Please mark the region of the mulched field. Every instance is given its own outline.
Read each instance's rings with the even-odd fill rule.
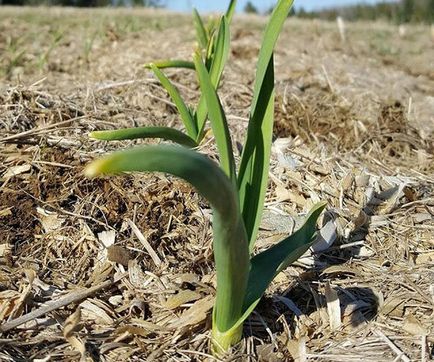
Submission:
[[[0,15],[0,360],[5,361],[193,361],[218,360],[209,355],[210,317],[215,291],[211,215],[208,204],[186,183],[162,174],[129,175],[88,180],[81,173],[90,160],[108,152],[144,141],[104,143],[87,139],[88,131],[146,125],[182,126],[168,95],[142,64],[159,58],[189,58],[195,43],[191,17],[162,11],[111,9],[88,10],[2,7]],[[245,324],[243,341],[224,359],[230,361],[427,361],[434,358],[434,42],[429,26],[408,26],[403,28],[383,23],[347,23],[346,41],[342,41],[335,23],[289,19],[276,49],[276,117],[269,186],[258,246],[260,251],[293,231],[309,208],[320,199],[328,202],[327,211],[321,221],[321,245],[277,276],[259,305]],[[255,65],[265,18],[238,16],[233,26],[231,55],[219,91],[230,122],[234,142],[243,143],[252,91]],[[198,101],[199,91],[194,73],[184,70],[165,71],[191,104]],[[217,158],[210,133],[199,150]]]

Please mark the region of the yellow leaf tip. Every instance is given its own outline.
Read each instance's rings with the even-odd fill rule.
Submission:
[[[152,63],[148,63],[148,67],[146,68],[150,69],[155,72],[156,70],[160,70],[159,67],[157,67],[155,63],[151,62]]]
[[[83,173],[87,178],[94,178],[98,176],[102,173],[102,164],[101,160],[96,160],[87,165],[84,170]]]

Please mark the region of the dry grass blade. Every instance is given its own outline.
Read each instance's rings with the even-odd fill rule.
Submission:
[[[162,263],[161,259],[146,239],[142,233],[134,223],[129,219],[127,219],[127,222],[131,228],[133,232],[142,244],[146,251],[148,252],[156,266],[159,267]]]
[[[5,137],[1,139],[0,138],[0,143],[3,143],[10,142],[40,134],[49,132],[49,131],[60,127],[66,125],[70,125],[72,122],[87,118],[84,116],[78,116],[80,117],[75,117],[70,119],[45,126],[37,129],[33,129],[16,134]]]

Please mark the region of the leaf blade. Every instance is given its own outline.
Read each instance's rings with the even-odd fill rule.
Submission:
[[[243,311],[248,316],[257,304],[265,291],[275,276],[289,265],[295,261],[309,249],[315,241],[315,227],[317,220],[327,204],[323,202],[314,206],[307,216],[304,224],[294,233],[280,242],[274,245],[265,251],[255,256],[251,259],[251,269],[249,275],[248,285],[243,307]]]
[[[223,16],[220,21],[219,30],[217,36],[215,52],[209,73],[212,84],[216,90],[218,89],[225,65],[229,56],[230,44],[230,34],[228,20]],[[208,115],[205,98],[202,93],[199,101],[195,116],[196,116],[196,122],[198,126],[198,136],[196,140],[198,143],[202,138],[206,120]]]
[[[284,21],[287,19],[294,0],[279,0],[274,9],[264,32],[262,44],[258,58],[257,69],[254,88],[254,95],[251,109],[251,113],[254,113],[257,106],[259,96],[266,74],[268,65],[273,53],[273,51],[279,35],[283,27]]]
[[[235,0],[231,0],[228,7],[225,15],[228,21],[229,24],[230,22],[231,24],[232,20],[235,10],[237,1]]]
[[[197,135],[197,127],[194,119],[189,109],[183,100],[178,90],[165,75],[160,69],[153,64],[150,65],[152,70],[159,80],[160,82],[169,94],[176,106],[186,129],[187,133],[191,138],[195,139]]]
[[[261,89],[260,100],[262,107],[258,107],[256,111],[251,116],[247,132],[247,139],[243,150],[239,172],[238,183],[241,209],[249,240],[249,247],[252,252],[262,216],[263,209],[268,181],[268,175],[274,118],[274,69],[273,58],[271,58],[267,68],[266,81]]]
[[[235,185],[236,181],[235,161],[233,155],[231,138],[226,118],[216,91],[213,86],[209,75],[199,53],[194,54],[194,60],[201,90],[206,100],[209,117],[213,131],[220,157],[221,168]]]
[[[250,113],[250,119],[240,165],[238,182],[240,197],[240,202],[247,233],[248,233],[250,250],[253,250],[254,244],[258,230],[263,208],[267,183],[274,117],[272,108],[274,107],[274,81],[273,50],[280,32],[292,6],[293,0],[279,0],[273,12],[264,32],[262,45],[260,50],[255,81],[253,97]]]
[[[196,9],[193,9],[193,19],[195,26],[197,39],[200,47],[203,51],[207,49],[209,40],[207,32],[201,17]]]

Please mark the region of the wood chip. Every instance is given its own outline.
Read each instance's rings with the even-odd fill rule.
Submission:
[[[7,171],[3,174],[2,178],[5,179],[13,177],[21,174],[30,171],[31,167],[31,165],[27,164],[23,164],[25,165],[20,165],[11,167],[7,169]]]
[[[319,252],[324,251],[331,247],[336,240],[337,238],[337,229],[335,224],[333,220],[330,220],[320,229],[317,241],[312,247],[313,252]]]
[[[122,246],[112,245],[107,250],[107,256],[109,261],[113,262],[118,263],[124,266],[128,266],[131,256],[128,250]]]
[[[82,327],[80,323],[81,321],[81,313],[80,308],[77,308],[75,312],[68,317],[65,321],[63,327],[63,334],[65,338],[68,342],[81,356],[80,361],[85,361],[85,354],[86,350],[85,345],[81,339],[74,335],[76,331],[80,330]]]
[[[114,230],[111,230],[107,231],[103,231],[99,233],[98,234],[98,238],[105,248],[109,248],[110,246],[114,245],[116,236],[116,232]]]
[[[211,310],[213,306],[214,302],[214,297],[208,296],[196,302],[177,319],[168,326],[172,329],[176,329],[183,328],[189,326],[193,326],[203,322],[207,317],[208,314]]]
[[[86,300],[81,303],[80,306],[82,310],[83,319],[91,320],[98,324],[103,325],[112,325],[114,322],[112,318],[108,315],[106,311],[92,301],[90,300]]]
[[[305,338],[304,336],[300,338],[295,340],[288,340],[286,347],[293,358],[295,362],[306,362],[307,360],[307,355],[306,336]]]
[[[354,180],[354,176],[352,172],[351,172],[347,174],[346,174],[344,178],[342,179],[341,186],[344,192],[348,190],[352,187]]]
[[[358,270],[347,265],[333,265],[324,269],[321,273],[321,274],[328,275],[344,275],[349,274],[356,275],[360,275],[360,273]]]
[[[128,325],[126,326],[122,326],[116,329],[114,333],[116,335],[121,335],[127,333],[130,335],[135,336],[139,336],[146,337],[155,332],[148,329],[136,326]]]
[[[12,207],[10,207],[0,210],[0,217],[4,217],[12,215],[12,211],[10,211],[14,208]]]
[[[143,289],[144,288],[151,282],[152,278],[148,276],[146,276],[144,272],[142,270],[137,260],[133,259],[135,260],[130,260],[128,263],[128,268],[129,280],[134,287],[139,289]]]
[[[115,280],[109,280],[104,282],[99,285],[87,289],[77,290],[73,291],[62,297],[56,300],[51,301],[45,304],[29,313],[0,325],[0,332],[5,332],[34,319],[42,316],[50,312],[86,298],[100,290],[108,287],[119,281],[124,275],[123,275]]]
[[[64,223],[64,219],[60,217],[57,213],[53,212],[49,212],[49,211],[39,207],[36,210],[39,215],[40,215],[39,219],[42,225],[44,230],[46,233],[50,233],[57,230],[61,228],[62,224]]]
[[[412,217],[416,223],[422,223],[427,221],[431,221],[434,220],[434,217],[429,213],[416,213],[412,215]]]
[[[63,335],[66,339],[72,336],[74,332],[75,332],[81,329],[81,324],[80,326],[81,318],[81,309],[77,308],[74,313],[71,314],[65,321],[63,325]]]
[[[418,336],[426,335],[430,334],[427,328],[422,325],[416,317],[411,314],[406,317],[404,321],[403,328],[407,333]]]
[[[168,309],[175,309],[184,304],[197,300],[201,298],[201,294],[190,290],[183,290],[178,293],[167,298],[167,300],[163,303],[163,307],[167,308]]]
[[[405,299],[395,296],[396,297],[393,296],[386,298],[382,307],[380,310],[380,313],[386,316],[390,316],[401,317],[404,313]]]

